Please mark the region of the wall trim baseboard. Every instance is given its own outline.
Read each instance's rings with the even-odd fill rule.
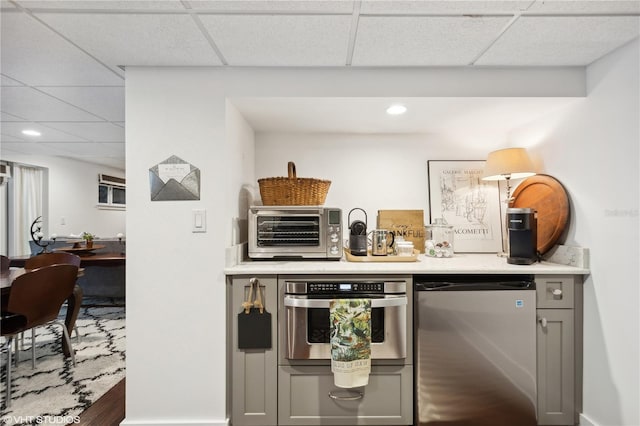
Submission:
[[[589,418],[585,415],[581,413],[580,412],[579,419],[579,426],[599,426],[598,424]]]
[[[127,420],[126,418],[120,424],[120,426],[229,426],[230,423],[229,419],[219,420],[221,419],[211,420],[186,420],[182,421],[174,420],[169,421],[155,420]]]

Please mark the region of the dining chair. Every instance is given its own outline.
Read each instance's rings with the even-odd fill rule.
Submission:
[[[56,264],[67,264],[74,265],[79,267],[81,262],[81,258],[75,254],[63,252],[55,252],[51,253],[45,253],[28,258],[25,262],[25,269],[29,270]]]
[[[7,370],[6,407],[10,407],[11,399],[11,380],[12,358],[11,343],[16,334],[50,323],[61,326],[65,344],[70,348],[70,356],[75,367],[75,356],[65,324],[58,320],[59,311],[65,301],[73,291],[78,271],[78,266],[66,264],[57,264],[36,269],[19,276],[12,283],[8,299],[6,311],[2,312],[2,336],[6,338],[7,359],[6,366]],[[35,345],[32,344],[32,359],[35,359]],[[5,317],[10,322],[5,326]]]
[[[51,253],[44,253],[28,258],[25,262],[25,269],[30,270],[46,266],[57,264],[67,264],[74,265],[79,267],[81,262],[81,258],[75,254],[64,252],[53,252]],[[74,328],[76,338],[77,343],[80,336],[76,325]],[[32,344],[35,344],[35,331],[32,329]]]
[[[2,311],[0,326],[2,336],[11,336],[18,332],[26,326],[27,322],[27,318],[23,315],[10,313],[12,312]],[[7,358],[6,373],[5,375],[8,387],[7,390],[5,408],[9,408],[11,404],[10,386],[12,369],[11,362],[11,338],[6,338],[2,348],[7,352]]]
[[[0,270],[4,271],[9,269],[10,265],[10,260],[7,256],[3,255],[0,255]]]

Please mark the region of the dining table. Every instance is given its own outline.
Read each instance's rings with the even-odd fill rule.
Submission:
[[[83,293],[82,288],[76,283],[72,293],[67,299],[67,308],[65,318],[65,325],[69,334],[71,334],[78,316],[82,301]],[[10,296],[11,286],[14,280],[21,275],[30,271],[22,267],[10,267],[9,269],[0,271],[0,288],[1,292],[2,308],[6,308],[6,305]],[[70,356],[72,348],[66,344],[64,337],[61,337],[61,341],[63,352],[66,357]],[[78,277],[82,276],[84,271],[82,267],[78,271]]]
[[[79,254],[81,261],[81,267],[94,266],[120,266],[125,264],[126,258],[125,253],[107,252],[102,253],[85,253]],[[26,262],[33,255],[24,255],[20,256],[14,256],[10,258],[10,266],[15,267],[24,267]],[[65,251],[64,249],[59,251]]]

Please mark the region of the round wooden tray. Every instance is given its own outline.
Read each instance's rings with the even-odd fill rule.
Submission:
[[[519,208],[534,208],[537,212],[537,249],[542,255],[554,246],[565,230],[569,217],[569,199],[564,187],[554,178],[548,175],[535,175],[524,180],[516,187],[510,207]]]

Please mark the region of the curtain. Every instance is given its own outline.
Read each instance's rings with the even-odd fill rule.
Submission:
[[[13,226],[12,228],[10,246],[13,249],[11,255],[27,255],[31,254],[31,250],[29,242],[31,239],[30,229],[33,222],[36,218],[42,215],[43,207],[44,174],[41,168],[32,167],[15,164],[13,170],[13,203],[10,203],[10,208],[12,208]]]

